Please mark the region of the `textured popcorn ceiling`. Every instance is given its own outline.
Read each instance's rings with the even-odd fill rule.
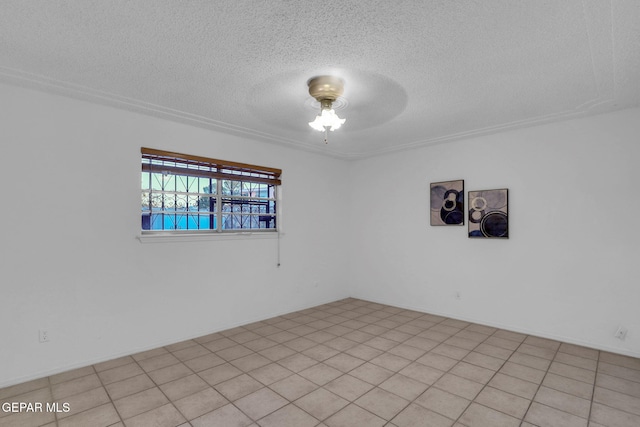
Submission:
[[[3,0],[0,9],[0,82],[36,88],[274,143],[297,146],[337,156],[356,158],[577,116],[598,113],[640,105],[640,0],[479,0],[475,1],[431,0],[382,1],[342,0],[305,1],[283,0],[129,0]],[[316,102],[308,96],[306,82],[310,77],[326,73],[338,75],[346,81],[344,96],[337,104],[338,114],[348,120],[341,130],[331,133],[328,145],[323,144],[323,136],[306,125],[316,115]]]

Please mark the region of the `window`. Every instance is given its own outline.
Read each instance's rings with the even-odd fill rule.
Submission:
[[[276,191],[280,183],[281,170],[272,168],[219,160],[146,148],[142,148],[141,200],[142,210],[142,232],[218,232],[241,231],[277,231]]]

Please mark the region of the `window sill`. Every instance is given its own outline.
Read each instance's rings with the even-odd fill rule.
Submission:
[[[135,237],[142,243],[160,243],[181,242],[204,241],[233,240],[243,240],[247,239],[251,240],[260,239],[275,239],[284,235],[282,232],[226,232],[224,233],[209,233],[191,234],[187,233],[173,234],[141,234]]]

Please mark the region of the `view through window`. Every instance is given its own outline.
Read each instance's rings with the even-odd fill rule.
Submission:
[[[202,230],[219,232],[232,231],[277,231],[277,189],[281,182],[280,178],[281,170],[277,169],[147,148],[142,148],[141,200],[142,204],[142,232],[201,232]]]

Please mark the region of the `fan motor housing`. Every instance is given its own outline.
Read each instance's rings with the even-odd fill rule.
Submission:
[[[332,76],[318,76],[312,78],[307,82],[309,89],[309,94],[318,101],[322,103],[323,100],[334,101],[343,94],[344,88],[344,81],[338,77]]]

